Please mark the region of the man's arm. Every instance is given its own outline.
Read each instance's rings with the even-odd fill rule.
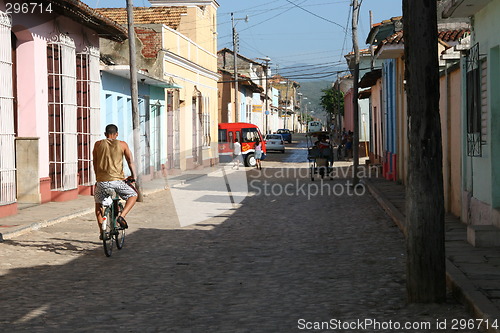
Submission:
[[[92,154],[93,156],[93,162],[94,170],[96,169],[96,165],[95,164],[97,160],[97,149],[99,145],[102,142],[98,141],[96,142],[95,142]]]
[[[121,142],[121,143],[126,161],[131,172],[131,177],[135,179],[136,179],[136,174],[135,165],[131,150],[130,150],[128,145],[126,142],[122,141]]]

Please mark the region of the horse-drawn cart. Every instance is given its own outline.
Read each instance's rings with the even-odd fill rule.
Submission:
[[[329,132],[323,131],[318,132],[309,132],[306,134],[308,153],[308,157],[311,181],[314,181],[315,175],[319,175],[322,179],[326,176],[333,180],[333,172],[334,152],[331,143],[332,141]]]

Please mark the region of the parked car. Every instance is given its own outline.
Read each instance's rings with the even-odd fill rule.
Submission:
[[[289,129],[278,129],[276,133],[277,134],[281,134],[283,136],[284,140],[291,144],[292,140],[292,135]]]
[[[280,134],[267,134],[265,138],[267,151],[280,151],[281,153],[285,153],[285,148],[284,141],[285,141],[282,135]]]

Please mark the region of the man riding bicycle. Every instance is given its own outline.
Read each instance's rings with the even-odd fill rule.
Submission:
[[[106,125],[105,134],[106,138],[95,143],[93,151],[93,161],[94,171],[96,175],[96,183],[94,196],[95,200],[95,212],[101,236],[102,235],[103,209],[102,201],[108,196],[107,190],[112,189],[124,200],[126,200],[125,206],[118,216],[117,221],[122,228],[128,228],[125,218],[134,205],[137,199],[137,192],[124,181],[134,182],[136,173],[132,154],[126,142],[117,140],[118,134],[118,130],[117,126],[113,124]],[[124,156],[131,172],[131,176],[125,179],[123,168],[123,158]]]

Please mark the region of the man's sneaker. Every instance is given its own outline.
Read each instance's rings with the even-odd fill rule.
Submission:
[[[120,228],[127,229],[128,227],[126,220],[121,216],[118,216],[117,220],[118,224],[122,227]]]

